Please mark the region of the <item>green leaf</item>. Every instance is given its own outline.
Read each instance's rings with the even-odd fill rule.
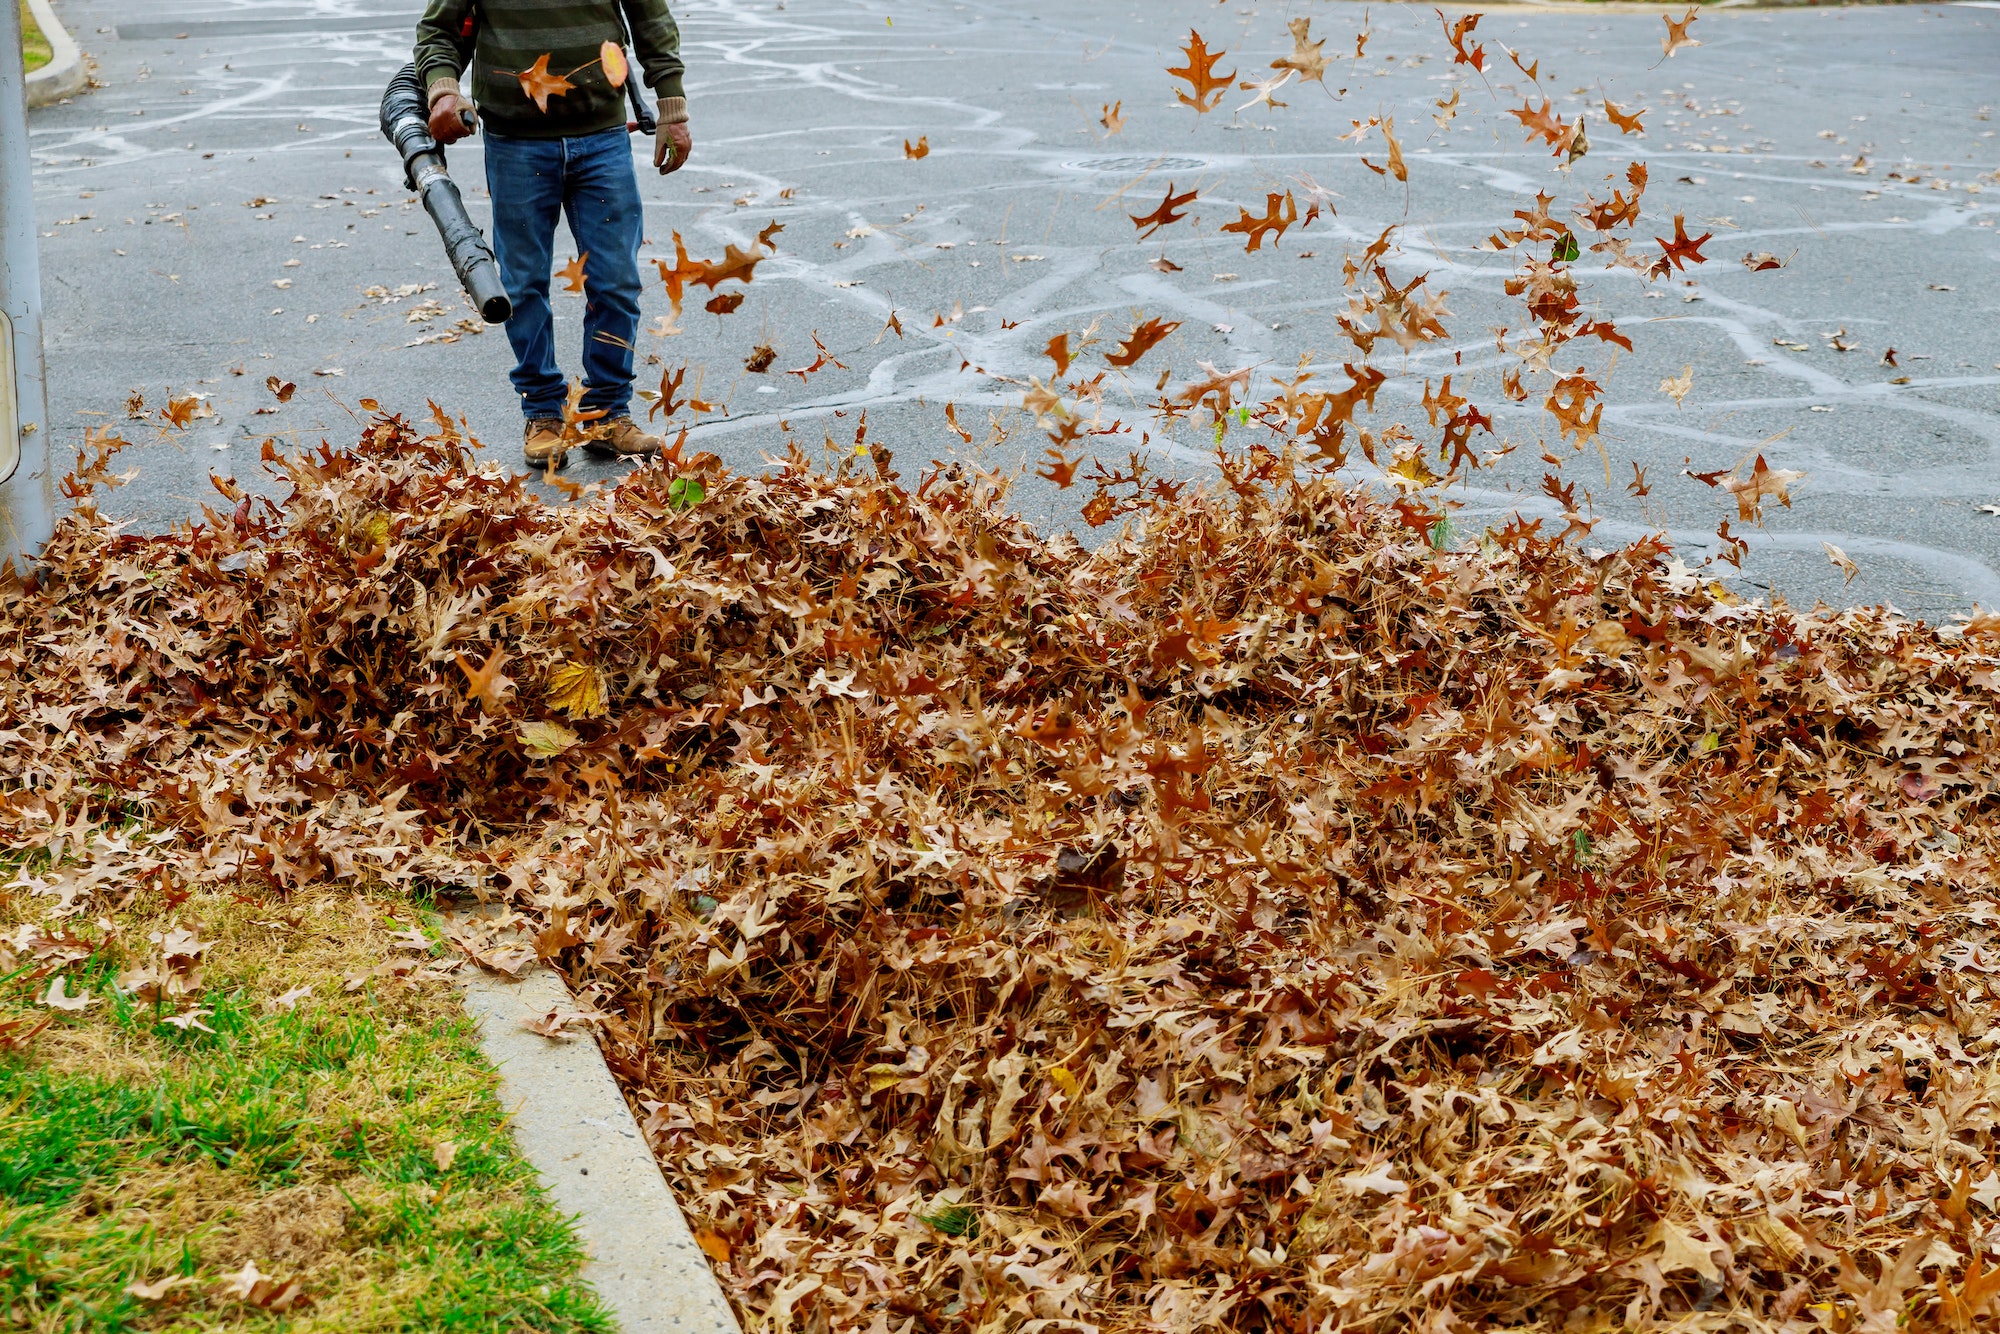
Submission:
[[[979,1215],[976,1208],[962,1204],[946,1204],[932,1213],[918,1215],[919,1219],[941,1233],[949,1236],[976,1239],[979,1232]]]
[[[686,510],[701,502],[705,497],[705,489],[699,481],[690,477],[677,477],[669,484],[668,497],[670,502],[677,510]]]
[[[1579,256],[1579,247],[1573,234],[1564,233],[1555,243],[1552,249],[1551,262],[1574,262]]]

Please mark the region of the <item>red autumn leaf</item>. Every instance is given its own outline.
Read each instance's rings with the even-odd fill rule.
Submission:
[[[1297,220],[1298,214],[1296,202],[1289,190],[1283,195],[1273,192],[1267,194],[1266,212],[1262,217],[1252,216],[1247,209],[1240,209],[1241,216],[1237,221],[1223,225],[1221,231],[1247,236],[1246,253],[1259,251],[1267,234],[1279,240],[1291,224]]]
[[[1468,52],[1465,42],[1483,16],[1476,12],[1461,16],[1455,23],[1445,20],[1441,10],[1436,10],[1445,31],[1445,35],[1454,52],[1453,64],[1469,64],[1477,73],[1485,70],[1483,45],[1476,45]]]
[[[1214,67],[1227,52],[1220,50],[1210,53],[1198,32],[1191,31],[1188,43],[1182,48],[1186,63],[1183,67],[1168,67],[1167,74],[1190,83],[1194,95],[1176,90],[1177,100],[1204,115],[1217,104],[1236,76],[1235,70],[1221,76],[1214,75]]]
[[[1122,370],[1131,369],[1152,348],[1181,326],[1179,321],[1171,322],[1155,317],[1138,324],[1122,342],[1118,351],[1106,356],[1106,364]]]
[[[1082,461],[1082,456],[1069,461],[1059,449],[1052,448],[1046,451],[1048,458],[1045,466],[1037,469],[1036,475],[1055,484],[1060,489],[1067,489],[1073,484],[1075,472]]]
[[[1198,191],[1190,191],[1183,195],[1175,195],[1171,181],[1165,199],[1152,213],[1143,216],[1129,215],[1135,226],[1141,229],[1139,238],[1143,239],[1162,227],[1179,221],[1186,215],[1179,211],[1198,197]]]
[[[1700,247],[1712,238],[1712,233],[1705,232],[1699,237],[1691,240],[1686,234],[1683,215],[1676,214],[1674,221],[1675,236],[1672,241],[1659,237],[1655,238],[1662,249],[1662,254],[1654,267],[1656,273],[1664,273],[1669,265],[1676,270],[1683,270],[1688,262],[1698,264],[1706,262],[1706,257],[1700,253]]]
[[[1563,145],[1567,136],[1573,134],[1573,128],[1552,111],[1552,102],[1545,97],[1539,110],[1526,100],[1520,108],[1509,109],[1507,113],[1517,118],[1527,131],[1530,139],[1538,137],[1551,145]]]
[[[797,376],[804,383],[811,375],[820,372],[829,365],[837,369],[847,369],[846,365],[837,361],[828,351],[815,330],[811,336],[817,350],[817,355],[813,362],[806,366],[788,370],[784,373]]]

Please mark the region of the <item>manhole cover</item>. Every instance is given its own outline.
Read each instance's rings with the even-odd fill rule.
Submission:
[[[1065,164],[1068,169],[1093,173],[1116,174],[1132,174],[1146,171],[1181,172],[1205,168],[1210,164],[1204,159],[1185,157],[1152,158],[1129,156],[1125,157],[1095,158],[1076,161]]]

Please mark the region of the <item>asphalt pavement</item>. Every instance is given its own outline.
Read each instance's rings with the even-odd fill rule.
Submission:
[[[649,272],[641,384],[686,366],[685,389],[718,406],[693,432],[700,445],[747,469],[787,446],[850,450],[860,427],[906,471],[955,455],[1021,473],[1012,501],[1039,523],[1077,528],[1082,488],[1060,490],[1031,471],[1048,441],[1021,408],[1053,335],[1095,330],[1089,373],[1139,318],[1181,322],[1132,374],[1106,377],[1096,449],[1109,460],[1143,448],[1157,469],[1206,474],[1213,427],[1200,417],[1163,430],[1142,404],[1208,373],[1251,367],[1260,399],[1302,365],[1336,389],[1357,352],[1334,318],[1349,306],[1342,262],[1398,224],[1391,274],[1449,292],[1451,339],[1375,356],[1388,373],[1373,426],[1425,419],[1418,398],[1444,372],[1494,416],[1501,457],[1456,492],[1461,531],[1557,509],[1537,488],[1554,419],[1498,392],[1523,316],[1502,289],[1516,258],[1479,247],[1541,191],[1605,195],[1635,157],[1650,164],[1642,239],[1683,215],[1714,261],[1670,283],[1578,265],[1586,306],[1633,340],[1632,352],[1594,341],[1579,357],[1606,386],[1601,442],[1566,465],[1599,524],[1585,541],[1602,547],[1664,529],[1691,563],[1712,554],[1731,499],[1694,478],[1756,457],[1809,475],[1754,528],[1738,586],[1806,601],[1887,602],[1929,618],[1999,604],[2000,464],[2000,5],[1705,9],[1690,33],[1703,43],[1665,58],[1657,6],[1492,7],[1480,23],[1487,71],[1458,66],[1430,7],[1188,0],[1083,5],[1042,0],[700,0],[680,5],[696,153],[674,178],[643,174],[649,257],[749,246],[770,221],[785,226],[733,314],[709,314],[697,287],[675,332],[662,332],[668,296]],[[416,4],[356,0],[67,0],[59,6],[105,86],[32,117],[57,447],[107,425],[138,441],[138,479],[105,507],[152,527],[198,514],[212,471],[254,482],[260,443],[351,439],[370,399],[393,411],[460,415],[498,459],[519,456],[505,335],[474,320],[375,123],[381,87],[409,53]],[[1302,16],[1330,59],[1324,86],[1294,80],[1266,107],[1236,88],[1203,118],[1178,103],[1167,73],[1192,27],[1245,79],[1268,77]],[[1334,212],[1253,253],[1220,226],[1280,190],[1306,201],[1315,183]],[[1587,121],[1591,151],[1568,174],[1505,113],[1531,94]],[[1186,220],[1142,242],[1128,216],[1156,206],[1168,185],[1200,193]],[[1384,140],[1342,141],[1369,117],[1394,117],[1409,179],[1382,174]],[[487,218],[477,142],[451,153],[476,218]],[[575,370],[582,297],[562,294],[557,307],[565,366]],[[1643,113],[1644,135],[1619,135],[1601,110],[1603,98]],[[205,414],[167,429],[158,409],[191,393]],[[582,461],[572,479],[614,480],[621,466]],[[1822,545],[1839,545],[1861,568],[1849,585]],[[283,405],[265,387],[271,375],[298,388]],[[1756,252],[1785,262],[1756,272],[1740,261]],[[1660,386],[1692,369],[1679,401]],[[769,370],[744,367],[768,343]]]

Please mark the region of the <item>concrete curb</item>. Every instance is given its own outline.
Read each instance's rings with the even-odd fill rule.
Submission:
[[[35,21],[49,42],[52,54],[48,64],[26,76],[26,103],[31,108],[49,105],[75,94],[87,86],[88,78],[80,49],[56,16],[48,0],[26,0]]]
[[[683,1216],[596,1045],[588,1035],[556,1042],[527,1030],[521,1022],[575,1009],[564,981],[550,969],[537,966],[519,982],[504,981],[468,963],[458,975],[466,1007],[480,1028],[482,1050],[500,1071],[503,1103],[512,1113],[511,1127],[524,1156],[538,1169],[557,1208],[576,1217],[575,1227],[590,1257],[582,1273],[615,1313],[625,1334],[741,1334],[734,1314]]]

